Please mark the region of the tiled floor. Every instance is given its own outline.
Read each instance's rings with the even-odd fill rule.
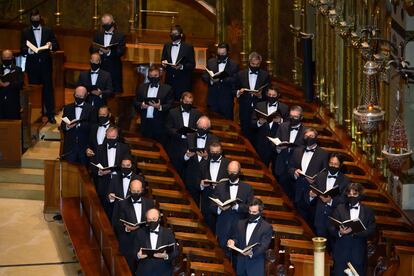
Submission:
[[[53,219],[48,215],[45,220],[43,214],[43,201],[33,200],[11,199],[0,199],[0,275],[77,275],[79,266],[70,245],[70,241],[64,233],[65,229],[63,223],[53,222],[46,222]]]

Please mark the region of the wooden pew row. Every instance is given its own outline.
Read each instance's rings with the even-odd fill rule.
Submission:
[[[223,259],[224,254],[218,245],[214,236],[204,223],[201,213],[186,190],[180,178],[173,168],[169,163],[169,159],[163,147],[154,141],[134,136],[129,132],[125,138],[126,142],[131,146],[133,155],[139,159],[137,165],[142,171],[145,176],[148,183],[149,192],[156,201],[160,209],[163,213],[165,222],[174,232],[176,238],[182,246],[183,252],[187,265],[187,273],[193,272],[197,274],[206,272],[230,275],[234,273],[231,268],[227,259]]]

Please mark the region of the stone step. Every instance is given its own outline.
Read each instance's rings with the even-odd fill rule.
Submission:
[[[55,160],[58,158],[60,149],[60,142],[56,141],[38,141],[35,145],[30,148],[22,155],[21,164],[22,168],[44,168],[44,160]]]
[[[0,183],[0,198],[8,198],[21,199],[40,200],[44,200],[44,186],[36,184],[20,183]]]
[[[44,170],[42,169],[30,168],[0,168],[0,183],[21,183],[40,184],[44,184]]]

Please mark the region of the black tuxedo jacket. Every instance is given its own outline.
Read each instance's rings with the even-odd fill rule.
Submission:
[[[12,64],[10,68],[10,73],[15,74],[15,78],[13,78],[13,79],[7,87],[0,87],[0,98],[5,99],[3,98],[7,97],[7,100],[11,105],[16,104],[20,104],[20,91],[23,87],[24,83],[24,76],[21,68],[13,64]],[[5,68],[1,64],[0,66],[0,75],[3,75],[4,73]]]
[[[236,79],[236,88],[238,89],[245,88],[249,89],[250,88],[249,81],[249,70],[248,68],[238,72]],[[256,83],[254,89],[257,89],[266,84],[270,85],[271,84],[271,80],[269,75],[267,71],[260,69],[258,75]],[[239,98],[239,104],[242,106],[251,106],[252,102],[255,106],[257,102],[261,100],[260,98],[253,96],[249,93],[243,93]],[[262,89],[262,93],[261,94],[263,99],[265,95],[263,92],[267,90],[266,89]],[[248,114],[250,119],[251,114]]]
[[[29,74],[35,70],[42,70],[51,74],[52,70],[52,60],[50,50],[45,50],[38,52],[40,53],[29,54],[29,49],[26,45],[26,41],[30,41],[33,45],[37,46],[35,36],[33,31],[32,26],[24,29],[21,34],[21,43],[20,47],[22,55],[26,55],[26,64],[25,71]],[[51,28],[41,25],[41,45],[39,46],[43,46],[48,42],[52,42],[52,51],[57,51],[59,48],[59,46],[55,36]],[[46,66],[39,67],[39,64],[45,64]]]
[[[142,260],[138,260],[138,266],[136,272],[136,276],[147,275],[173,275],[173,266],[172,264],[174,260],[178,255],[178,251],[176,247],[175,250],[169,254],[168,260],[161,259],[155,258],[146,258]],[[146,227],[138,230],[135,236],[134,243],[135,253],[135,257],[141,248],[151,248],[150,235],[149,229]],[[157,242],[157,248],[163,245],[171,244],[176,242],[173,232],[168,228],[160,226],[159,231]]]
[[[175,141],[180,141],[182,140],[181,135],[176,132],[181,128],[184,127],[184,123],[182,115],[181,106],[179,106],[169,110],[166,121],[166,127],[169,137]],[[195,108],[192,108],[189,113],[189,120],[188,127],[190,128],[194,128],[194,130],[197,126],[196,124],[198,120],[202,115],[202,113]]]
[[[246,242],[246,232],[248,224],[248,220],[246,219],[239,221],[234,229],[231,237],[235,242],[235,246],[241,249],[245,248],[245,247],[256,243],[260,244],[254,247],[253,248],[253,254],[252,258],[245,256],[241,254],[237,254],[237,275],[265,275],[265,257],[267,249],[268,249],[272,239],[273,230],[271,225],[262,218],[260,218],[256,226],[253,231],[248,244]]]
[[[113,93],[111,75],[107,72],[101,69],[99,69],[97,78],[96,83],[96,87],[102,91],[102,97],[91,94],[92,88],[91,74],[90,71],[81,72],[78,80],[78,85],[86,87],[89,93],[87,100],[91,104],[97,108],[101,106],[106,104],[106,99]]]
[[[226,73],[226,77],[221,78],[218,82],[211,84],[210,79],[211,81],[210,75],[205,71],[202,76],[203,81],[208,84],[208,94],[207,103],[209,106],[213,105],[218,101],[222,101],[233,104],[233,99],[236,87],[236,76],[240,66],[232,60],[228,58],[224,70]],[[215,73],[218,72],[218,62],[217,58],[212,58],[207,61],[207,68]]]
[[[155,118],[151,119],[160,123],[164,124],[166,115],[171,107],[173,100],[173,96],[171,86],[166,84],[160,84],[158,90],[156,97],[160,99],[162,110],[160,111],[155,108],[153,114]],[[147,96],[148,91],[150,84],[148,83],[143,83],[138,86],[136,90],[136,95],[134,104],[135,104],[136,109],[140,112],[141,116],[141,122],[144,128],[147,120],[146,116],[147,109],[141,109],[141,105]],[[164,127],[163,125],[159,125],[159,127]]]
[[[307,168],[306,172],[303,172],[309,176],[312,176],[320,172],[328,166],[328,162],[329,154],[325,150],[318,146],[317,146]],[[304,152],[306,147],[304,145],[299,147],[295,148],[289,166],[289,174],[293,177],[295,169],[301,169],[301,163]]]
[[[332,198],[332,205],[325,204],[320,198],[314,198],[311,202],[311,204],[316,204],[314,224],[315,228],[319,228],[319,233],[327,233],[328,221],[329,220],[328,216],[331,216],[332,212],[339,204],[344,202],[344,193],[346,188],[350,182],[349,178],[345,175],[343,173],[339,172],[335,181],[334,186],[339,185],[339,193],[336,197]],[[324,191],[326,190],[326,184],[328,173],[326,170],[318,175],[314,184],[319,190]],[[306,200],[310,200],[309,196],[304,195]]]
[[[220,164],[218,172],[216,181],[220,180],[224,178],[228,178],[228,174],[227,169],[228,165],[231,161],[223,156],[220,160]],[[202,160],[200,163],[201,179],[207,179],[211,180],[210,164],[211,160],[210,158],[206,160]],[[206,189],[203,190],[206,191]]]
[[[165,82],[170,85],[171,85],[175,93],[181,94],[183,92],[187,91],[191,91],[192,73],[195,67],[195,63],[194,50],[193,46],[182,41],[177,58],[178,62],[181,58],[180,64],[184,65],[183,66],[183,70],[177,70],[168,65],[166,68],[166,78]],[[171,53],[172,44],[171,42],[164,44],[163,48],[161,60],[166,60],[170,63],[172,63]]]
[[[359,233],[345,235],[339,238],[338,229],[334,224],[330,223],[329,226],[329,232],[336,240],[333,251],[334,267],[334,275],[342,275],[345,268],[347,268],[347,262],[351,262],[356,269],[359,275],[365,275],[365,271],[368,259],[367,254],[367,239],[375,233],[376,226],[374,212],[370,207],[360,204],[359,218],[367,229]],[[340,221],[350,220],[350,212],[349,207],[345,204],[339,204],[331,216]]]
[[[97,135],[98,130],[99,126],[99,124],[93,124],[90,129],[89,140],[88,147],[94,151],[95,152],[98,146]],[[109,126],[111,125],[110,123]]]
[[[60,126],[64,136],[63,154],[67,154],[74,148],[77,143],[81,149],[85,150],[88,145],[90,129],[91,125],[96,123],[97,117],[96,111],[89,103],[84,103],[80,117],[80,123],[79,127],[74,127],[68,130],[66,128],[66,123],[62,121]],[[70,120],[76,119],[75,110],[75,103],[66,105],[63,109],[63,113],[62,117],[66,117]]]
[[[125,35],[117,30],[114,30],[110,43],[111,44],[119,43],[117,45],[112,47],[109,56],[105,54],[101,55],[101,69],[102,69],[110,73],[112,80],[113,88],[114,92],[122,92],[122,63],[121,58],[125,52]],[[93,38],[93,41],[102,45],[104,44],[104,31],[101,30],[96,32]],[[92,44],[90,48],[90,53],[97,52],[100,50],[96,49]]]
[[[254,110],[252,113],[252,127],[255,131],[255,141],[254,145],[259,155],[267,165],[269,162],[271,157],[277,155],[276,149],[271,141],[266,136],[275,137],[278,129],[279,125],[278,123],[273,123],[271,129],[269,123],[265,123],[259,127],[257,126],[258,116]],[[279,102],[277,109],[281,114],[284,121],[289,115],[289,108],[286,104]],[[267,101],[257,102],[256,109],[257,109],[267,114],[268,112],[268,105]]]
[[[114,193],[117,197],[124,198],[124,192],[125,192],[123,188],[123,178],[121,173],[114,175],[111,179],[109,184],[107,194],[112,193]],[[137,178],[139,176],[133,172],[132,173],[129,180],[130,181]],[[129,193],[127,189],[126,193],[127,197]]]
[[[295,149],[287,149],[289,148],[281,150],[278,154],[275,164],[275,168],[274,170],[276,175],[281,175],[287,172],[289,162],[292,155]],[[290,135],[290,122],[288,121],[279,125],[279,126],[276,132],[276,137],[283,141],[289,141]],[[304,132],[307,128],[302,124],[301,124],[298,131],[294,144],[297,146],[304,146]]]

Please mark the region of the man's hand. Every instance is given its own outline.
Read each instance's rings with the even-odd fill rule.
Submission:
[[[0,86],[2,87],[6,87],[10,85],[10,82],[2,82],[0,79]]]
[[[109,50],[111,49],[101,48],[99,50],[100,53],[107,54],[111,51]]]
[[[197,155],[205,159],[209,158],[208,157],[208,152],[205,150],[201,151],[197,151]]]
[[[276,116],[273,118],[273,122],[276,123],[281,123],[282,122],[282,118],[278,116]]]
[[[242,88],[237,91],[237,95],[239,96],[243,94],[244,94],[247,89],[246,88]]]
[[[87,147],[86,152],[87,157],[91,157],[95,156],[95,154],[93,150],[89,148],[88,149]]]
[[[101,176],[103,176],[111,173],[111,170],[103,170],[99,169],[98,171],[98,175]]]
[[[151,101],[149,103],[150,107],[151,106],[158,110],[159,110],[161,106],[160,101],[157,102]]]
[[[302,172],[301,169],[297,169],[294,171],[294,175],[297,177],[299,177],[301,172]]]
[[[135,227],[125,224],[124,223],[125,228],[125,232],[131,232],[136,230],[140,227],[139,226],[135,226]]]
[[[155,258],[166,259],[168,258],[168,253],[167,255],[166,251],[165,251],[161,253],[155,253],[154,256]]]
[[[321,195],[319,196],[322,201],[326,204],[330,203],[332,200],[331,196],[327,195],[329,196],[325,196]]]
[[[142,253],[142,247],[137,254],[138,258],[140,259],[144,259],[148,257],[148,256]]]
[[[247,256],[252,256],[253,254],[253,250],[251,249],[246,252],[242,253],[242,255]]]
[[[92,90],[91,92],[92,94],[98,96],[99,96],[103,93],[102,92],[99,88],[95,90]]]
[[[46,44],[51,51],[53,45],[52,44],[51,42],[47,42]]]
[[[196,153],[194,152],[192,152],[188,150],[187,151],[185,155],[189,158],[193,157]]]
[[[109,193],[108,195],[108,199],[111,200],[115,200],[116,198],[115,197],[115,193]]]
[[[220,205],[219,208],[223,211],[225,211],[231,208],[232,206],[231,205],[227,205],[222,207]]]
[[[339,231],[341,235],[346,235],[352,232],[352,228],[350,227],[345,227],[341,225],[340,224]]]
[[[141,109],[146,109],[150,106],[148,105],[146,105],[144,101],[143,101],[141,105]]]
[[[314,190],[310,190],[309,192],[309,196],[313,198],[314,198],[318,195],[312,191]]]
[[[307,180],[309,184],[313,184],[315,181],[315,179],[310,179],[312,178],[305,177],[306,181]]]
[[[235,245],[235,241],[231,239],[230,238],[227,242],[227,246],[230,247],[234,247]]]
[[[71,129],[75,127],[77,127],[75,126],[79,123],[77,122],[73,122],[75,123],[69,124],[66,125],[67,129]]]
[[[262,125],[268,121],[264,118],[259,118],[258,122],[260,126],[261,125]]]
[[[163,67],[166,67],[168,62],[167,60],[162,60],[161,63]]]

